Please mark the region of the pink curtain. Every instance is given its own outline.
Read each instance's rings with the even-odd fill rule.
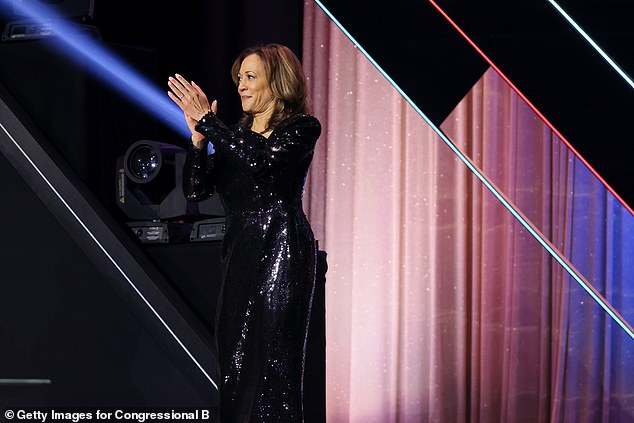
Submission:
[[[606,381],[583,361],[609,346],[608,334],[589,347],[568,340],[584,317],[608,325],[603,314],[502,205],[478,182],[442,141],[314,3],[305,2],[303,61],[309,80],[313,110],[324,126],[304,195],[306,211],[329,261],[326,291],[327,345],[327,414],[329,422],[485,422],[608,421],[603,416],[612,394],[610,389],[591,398],[583,393]],[[571,216],[574,210],[568,193],[574,184],[576,159],[492,71],[487,72],[441,127],[560,250],[571,257]],[[566,400],[572,391],[582,399],[576,403]],[[569,317],[576,312],[581,318],[574,321]],[[633,390],[621,386],[620,393]]]

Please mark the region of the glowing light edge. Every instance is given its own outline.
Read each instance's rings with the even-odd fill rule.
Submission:
[[[582,287],[621,328],[634,340],[634,331],[624,319],[620,317],[617,311],[612,309],[610,305],[586,282],[562,256],[557,253],[555,248],[551,246],[525,218],[510,203],[461,151],[457,147],[425,114],[368,53],[319,0],[313,0],[353,44],[372,64],[427,123],[458,157],[487,188],[542,246]]]
[[[466,34],[433,0],[428,0],[466,40],[505,81],[526,103],[555,134],[565,143],[568,148],[591,172],[626,209],[634,216],[634,211],[607,182],[585,159],[558,130],[528,99],[510,80],[495,64],[470,38]]]
[[[171,328],[137,287],[131,279],[115,260],[82,220],[59,192],[48,179],[16,140],[0,121],[0,127],[43,180],[85,231],[133,289],[186,353],[204,375],[218,391],[218,386],[207,372],[174,332]]]
[[[547,0],[574,28],[610,65],[633,89],[634,87],[634,82],[626,72],[603,50],[587,33],[581,26],[576,23],[572,18],[558,3],[553,0]]]
[[[10,379],[4,378],[6,379],[0,379],[0,385],[25,385],[46,384],[51,384],[53,380],[49,379]]]

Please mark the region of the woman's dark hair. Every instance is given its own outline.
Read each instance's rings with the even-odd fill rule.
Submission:
[[[243,61],[248,55],[257,54],[263,62],[268,82],[272,93],[276,101],[275,108],[266,129],[273,129],[283,120],[295,114],[302,113],[308,113],[307,100],[307,87],[306,80],[301,63],[295,54],[288,47],[278,44],[269,44],[262,46],[250,47],[242,51],[233,64],[231,69],[233,82],[238,85],[238,74]],[[248,128],[252,125],[253,115],[245,112],[240,120],[240,124]]]

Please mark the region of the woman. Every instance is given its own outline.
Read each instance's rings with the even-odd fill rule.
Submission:
[[[170,97],[183,111],[192,134],[189,158],[186,167],[186,191],[189,198],[202,200],[216,191],[221,196],[227,215],[227,227],[222,248],[223,281],[216,320],[216,336],[221,377],[220,386],[220,418],[222,422],[302,422],[302,389],[306,338],[315,282],[315,243],[312,231],[302,209],[303,185],[321,129],[318,119],[307,114],[307,95],[306,82],[300,62],[290,49],[281,45],[271,44],[243,51],[232,65],[232,77],[237,86],[244,114],[238,125],[228,128],[216,117],[217,101],[210,104],[200,87],[178,75],[169,79]]]

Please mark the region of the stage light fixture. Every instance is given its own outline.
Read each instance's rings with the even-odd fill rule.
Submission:
[[[145,142],[138,142],[129,149],[124,157],[124,168],[126,173],[134,182],[141,183],[146,183],[151,181],[159,172],[162,166],[162,155],[159,149],[153,144]]]
[[[226,231],[226,219],[224,218],[210,218],[195,222],[190,233],[190,241],[194,242],[222,240]]]
[[[223,232],[219,229],[212,235],[210,231],[199,231],[200,222],[212,220],[214,224],[222,226],[225,215],[224,208],[217,195],[199,202],[186,200],[183,189],[183,171],[187,155],[186,150],[175,145],[151,140],[141,140],[132,144],[123,155],[117,158],[117,172],[116,176],[117,204],[129,220],[127,224],[142,242],[153,243],[179,242],[188,240],[197,241],[222,239]]]
[[[17,17],[29,17],[29,14],[25,11],[42,6],[46,6],[45,10],[49,10],[51,14],[47,17],[53,18],[58,17],[69,19],[84,20],[92,19],[94,14],[94,0],[11,0],[12,8],[12,14]]]
[[[94,0],[58,0],[54,1],[48,0],[11,0],[11,16],[14,20],[6,24],[2,33],[1,40],[5,42],[10,41],[36,40],[55,36],[60,29],[60,21],[74,22],[77,31],[84,33],[93,38],[100,39],[100,34],[96,27],[87,23],[93,20],[94,8]],[[43,11],[39,20],[32,19],[28,11],[36,9]],[[9,0],[0,0],[8,4]]]

